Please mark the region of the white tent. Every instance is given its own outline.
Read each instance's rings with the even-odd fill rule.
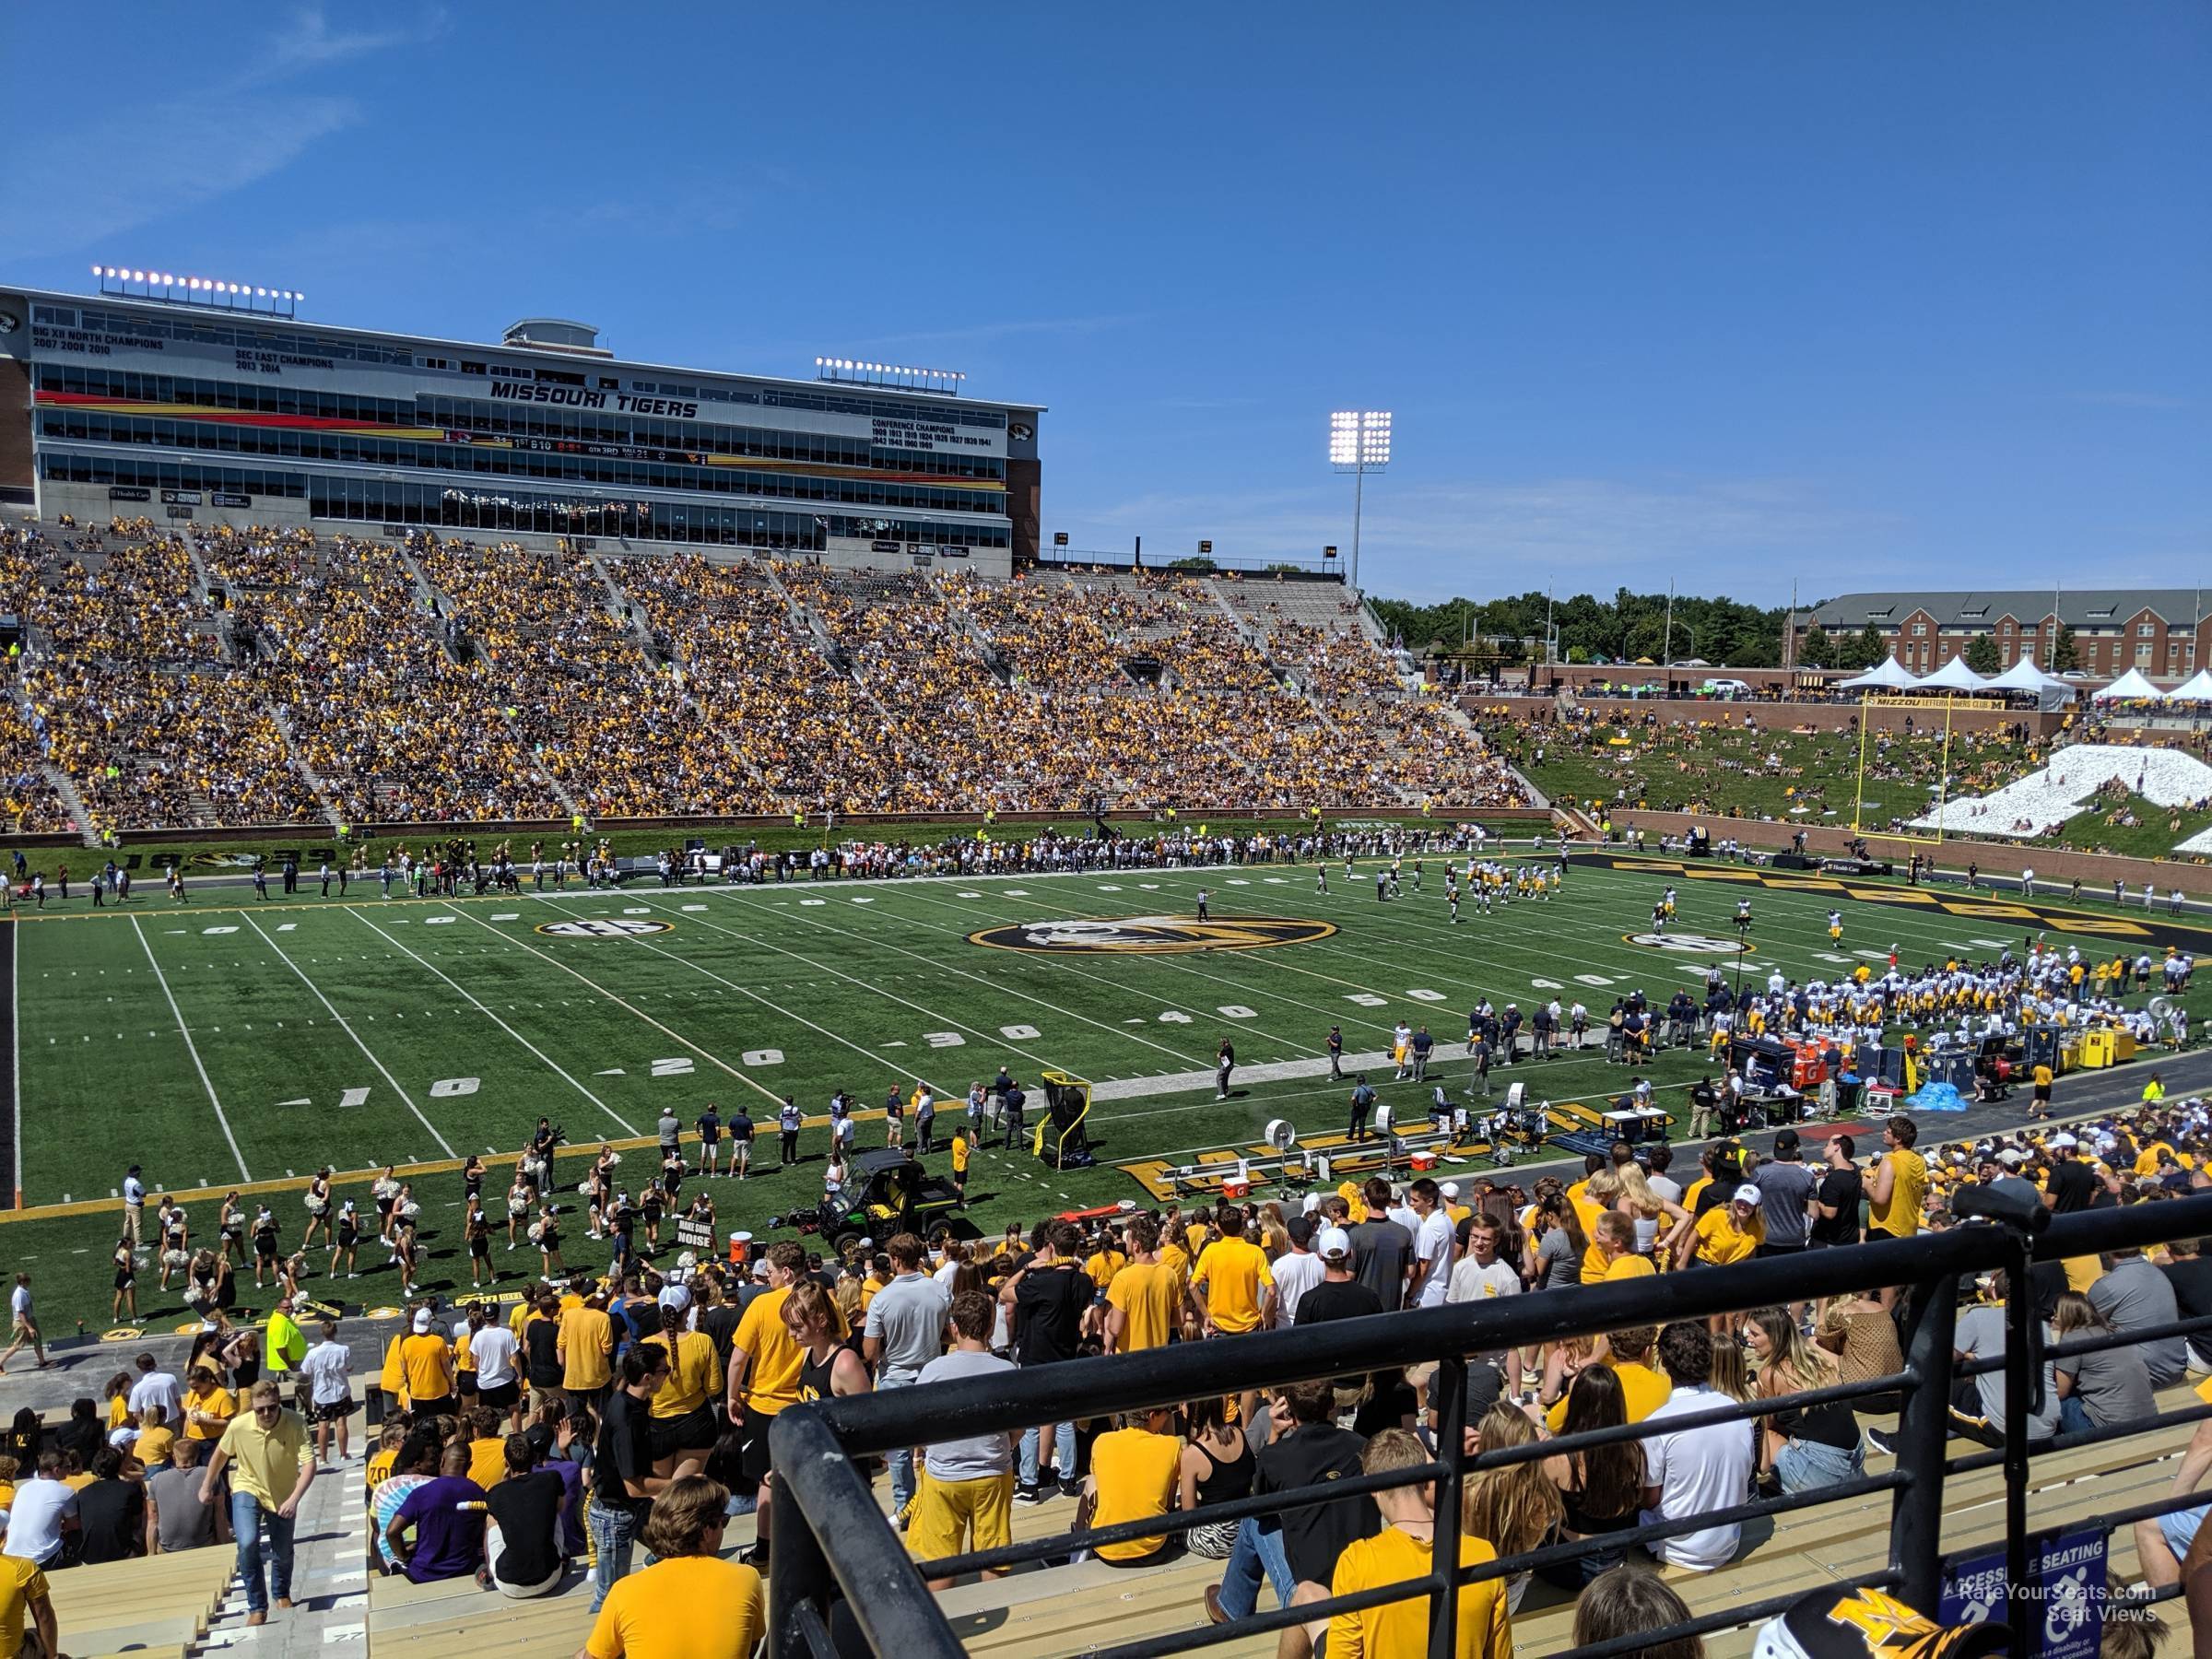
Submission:
[[[1913,682],[1913,689],[1975,691],[1985,688],[1989,682],[1965,664],[1962,656],[1956,656],[1930,674]]]
[[[1880,665],[1865,674],[1840,682],[1839,689],[1904,689],[1915,684],[1912,674],[1892,656],[1884,659]]]
[[[2010,668],[1986,682],[1985,689],[2037,693],[2049,689],[2064,690],[2071,696],[2077,689],[2069,683],[2048,675],[2036,666],[2030,658],[2023,657]]]
[[[2137,670],[2132,668],[2119,678],[2092,695],[2091,700],[2098,702],[2125,700],[2162,700],[2165,696]]]
[[[2166,695],[2169,701],[2212,701],[2212,668],[2203,669],[2179,688]]]

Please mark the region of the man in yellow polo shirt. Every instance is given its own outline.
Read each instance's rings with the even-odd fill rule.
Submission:
[[[282,1406],[279,1388],[273,1379],[262,1378],[251,1389],[252,1412],[234,1418],[202,1476],[198,1498],[203,1504],[215,1502],[220,1477],[228,1468],[230,1474],[229,1512],[237,1545],[237,1571],[247,1591],[247,1626],[265,1625],[270,1594],[279,1608],[290,1608],[294,1521],[317,1471],[303,1419]],[[271,1572],[265,1591],[262,1569],[264,1527]]]
[[[1217,1218],[1221,1234],[1202,1251],[1192,1276],[1191,1291],[1206,1335],[1238,1335],[1259,1329],[1271,1321],[1274,1307],[1273,1275],[1265,1252],[1243,1238],[1243,1219],[1241,1210],[1227,1206]]]
[[[1165,1346],[1178,1325],[1182,1289],[1178,1270],[1158,1257],[1158,1224],[1148,1216],[1139,1216],[1129,1221],[1127,1234],[1135,1256],[1113,1276],[1108,1287],[1104,1350],[1110,1353],[1132,1352]]]

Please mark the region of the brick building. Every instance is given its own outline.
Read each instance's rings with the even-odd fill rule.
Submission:
[[[2100,678],[2113,678],[2133,667],[2157,682],[2175,684],[2212,660],[2212,618],[2206,615],[2201,593],[2194,590],[2128,589],[2124,590],[1860,593],[1837,597],[1797,616],[1793,622],[1792,660],[1801,660],[1806,636],[1816,623],[1835,640],[1860,635],[1871,622],[1902,667],[1924,675],[1963,653],[1977,636],[1994,641],[2000,671],[2026,656],[2048,670],[2056,631],[2061,625],[2072,629],[2079,669]]]

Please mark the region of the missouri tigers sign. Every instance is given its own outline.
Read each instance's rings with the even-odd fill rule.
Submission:
[[[674,925],[672,922],[630,918],[580,918],[544,924],[535,928],[535,933],[557,937],[606,939],[654,935],[671,931]]]
[[[992,947],[1030,952],[1079,952],[1136,954],[1168,954],[1255,948],[1314,941],[1333,935],[1338,929],[1329,923],[1274,917],[1244,917],[1204,922],[1171,916],[1148,916],[1114,920],[1096,919],[1041,921],[981,930],[967,935],[971,943]]]

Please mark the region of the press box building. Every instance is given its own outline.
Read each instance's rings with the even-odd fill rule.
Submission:
[[[561,537],[817,556],[831,565],[899,570],[944,559],[994,576],[1036,557],[1040,523],[1039,406],[961,396],[958,376],[829,361],[812,381],[653,365],[614,358],[587,325],[542,318],[517,323],[490,347],[299,321],[292,295],[102,272],[96,297],[0,287],[0,497],[91,523],[117,515],[399,534],[417,528],[543,546]]]

